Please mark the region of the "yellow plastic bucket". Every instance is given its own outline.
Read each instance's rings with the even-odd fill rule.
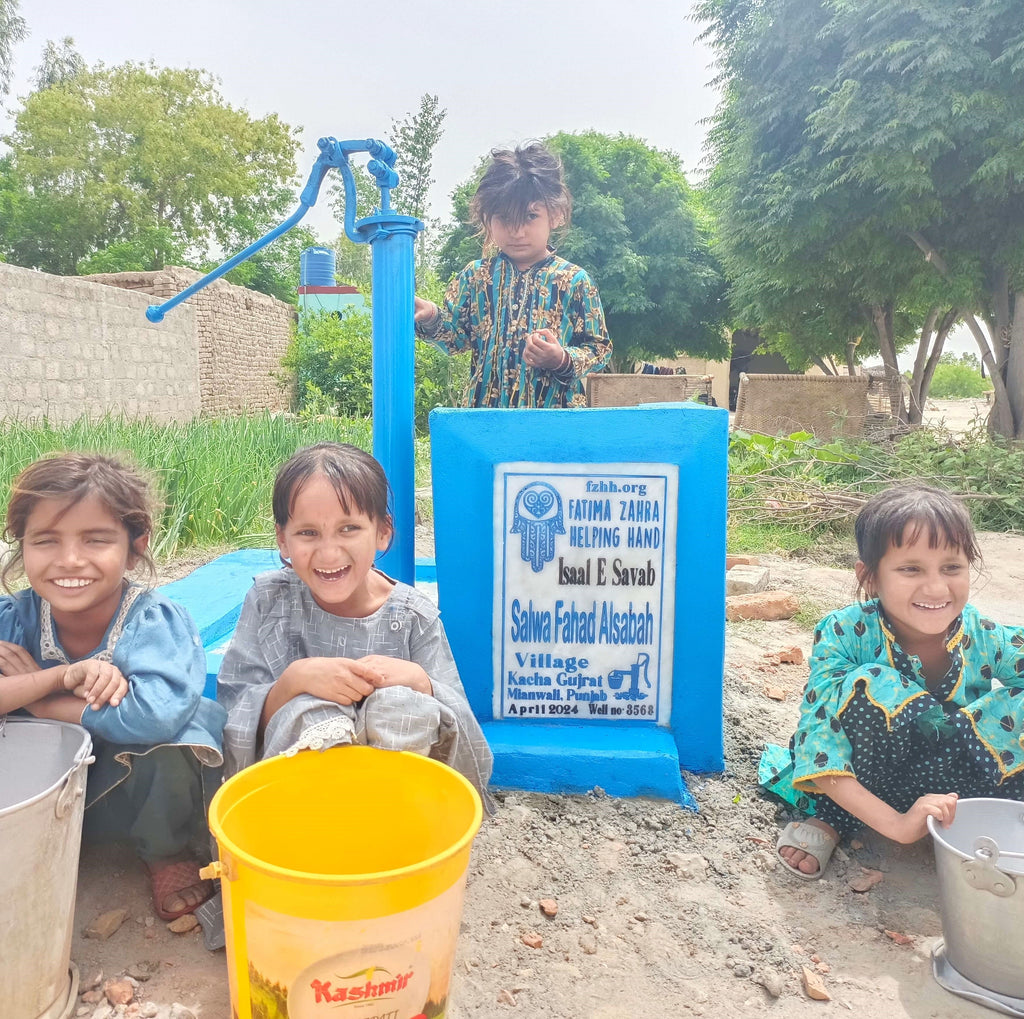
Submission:
[[[210,825],[219,847],[220,861],[209,870],[221,880],[224,902],[227,956],[233,1013],[236,1019],[315,1019],[322,1016],[362,1019],[438,1019],[445,1016],[470,848],[483,816],[477,791],[461,774],[442,764],[414,754],[351,746],[266,760],[235,775],[218,790],[210,807]]]

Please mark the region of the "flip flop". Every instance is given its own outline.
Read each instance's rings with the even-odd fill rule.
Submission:
[[[214,894],[213,882],[201,880],[197,861],[177,861],[164,864],[150,870],[150,876],[154,908],[157,915],[162,921],[171,921],[194,911],[200,905]],[[179,910],[164,910],[162,905],[168,898],[198,884],[204,888],[204,896],[200,901]]]
[[[839,841],[838,837],[831,835],[826,831],[805,821],[795,821],[789,823],[783,830],[776,844],[776,852],[780,861],[789,872],[803,880],[816,880],[821,877],[828,862]],[[818,861],[819,868],[815,873],[805,873],[789,863],[778,851],[786,846],[801,850]]]

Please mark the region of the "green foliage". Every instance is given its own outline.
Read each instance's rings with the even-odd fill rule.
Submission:
[[[931,0],[927,3],[895,4],[888,0],[702,0],[697,10],[718,53],[725,98],[710,136],[716,163],[711,186],[720,215],[721,252],[732,284],[732,299],[743,324],[800,335],[808,349],[837,348],[862,332],[857,309],[867,307],[885,362],[895,370],[895,349],[908,332],[897,323],[900,313],[922,322],[933,306],[958,309],[976,327],[975,312],[992,322],[994,336],[1011,336],[1009,349],[996,343],[995,359],[1006,364],[1007,392],[997,378],[995,428],[1004,434],[1024,433],[1024,330],[1011,328],[1024,275],[1024,96],[1022,88],[1024,29],[1018,0]]]
[[[298,411],[304,416],[332,413],[347,417],[369,417],[372,412],[372,341],[371,318],[369,310],[352,308],[344,311],[340,317],[328,314],[306,316],[295,329],[290,346],[282,363],[295,377]],[[468,361],[466,356],[451,357],[431,345],[417,342],[414,347],[415,369],[415,420],[418,431],[426,433],[428,414],[435,406],[456,406],[468,384]]]
[[[24,19],[20,16],[18,0],[0,0],[0,99],[7,95],[11,83],[13,51],[14,45],[27,36],[27,27]]]
[[[990,381],[982,377],[977,356],[968,353],[960,357],[950,354],[944,354],[936,367],[930,389],[930,395],[935,398],[944,399],[973,398],[981,396],[992,389]]]
[[[370,422],[326,418],[298,420],[281,416],[262,415],[221,420],[203,419],[187,424],[163,425],[110,417],[94,421],[82,420],[66,425],[30,425],[9,421],[0,424],[0,498],[6,506],[11,479],[24,467],[49,451],[90,450],[126,455],[148,474],[162,505],[153,548],[159,558],[171,557],[191,548],[234,547],[269,547],[275,542],[270,500],[273,480],[278,467],[299,448],[323,440],[350,442],[366,450],[373,448]],[[429,471],[429,446],[425,440],[416,442],[416,484],[425,484]]]
[[[296,133],[273,114],[257,120],[223,102],[213,78],[204,71],[168,69],[128,62],[115,68],[99,65],[30,95],[17,115],[13,132],[6,140],[11,150],[11,171],[0,179],[0,202],[13,213],[0,224],[0,249],[11,262],[60,274],[73,274],[79,265],[94,269],[96,253],[107,252],[105,264],[158,269],[172,260],[200,264],[212,247],[235,251],[281,218],[294,196]]]
[[[981,428],[960,437],[929,430],[916,430],[893,443],[875,444],[864,441],[841,440],[820,445],[806,432],[778,438],[736,432],[731,436],[729,451],[729,493],[730,533],[737,532],[749,549],[752,535],[777,533],[780,546],[794,548],[791,533],[802,530],[808,555],[823,544],[834,545],[836,536],[850,537],[850,523],[864,500],[894,483],[914,481],[936,485],[964,497],[977,529],[998,531],[1024,530],[1024,497],[1018,481],[1024,469],[1024,447],[989,436]]]
[[[67,36],[58,44],[48,39],[43,52],[41,63],[34,69],[36,73],[33,84],[37,91],[57,85],[62,85],[70,81],[86,70],[85,60],[74,47],[74,38]]]
[[[573,202],[572,226],[558,246],[559,254],[585,268],[599,289],[617,361],[673,356],[681,352],[716,357],[728,356],[722,320],[724,280],[710,249],[708,223],[700,200],[688,184],[676,155],[654,149],[638,138],[587,132],[577,134],[559,133],[545,141],[561,157]],[[448,235],[438,257],[441,276],[449,276],[480,255],[480,242],[469,222],[469,201],[486,163],[482,162],[474,176],[453,194],[453,214],[458,224]]]

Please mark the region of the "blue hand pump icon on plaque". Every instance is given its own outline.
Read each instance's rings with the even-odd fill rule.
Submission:
[[[509,533],[521,535],[521,559],[530,563],[533,572],[540,572],[546,564],[554,559],[555,545],[555,535],[565,533],[561,498],[557,490],[549,483],[537,481],[524,486],[517,495],[514,507],[512,526]]]

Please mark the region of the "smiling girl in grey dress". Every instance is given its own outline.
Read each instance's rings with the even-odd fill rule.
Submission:
[[[394,529],[388,507],[389,484],[378,461],[355,446],[322,442],[297,452],[278,472],[272,497],[276,531],[284,568],[257,576],[242,608],[238,624],[218,677],[218,701],[229,711],[225,734],[225,767],[228,776],[267,756],[353,743],[414,752],[445,762],[466,776],[485,797],[493,759],[479,725],[471,711],[435,605],[424,594],[375,570],[374,556],[388,547]]]

